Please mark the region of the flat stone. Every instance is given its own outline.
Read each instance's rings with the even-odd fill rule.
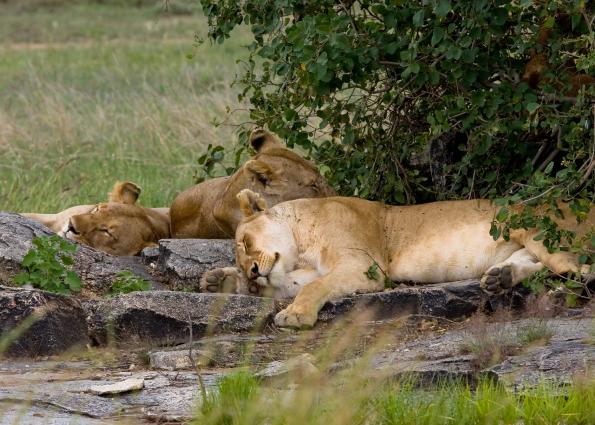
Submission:
[[[327,302],[320,312],[318,320],[322,322],[330,321],[339,317],[365,310],[370,311],[372,320],[382,320],[414,314],[450,318],[458,318],[470,315],[482,307],[485,302],[485,296],[479,286],[479,280],[466,280],[463,281],[423,285],[402,288],[375,293],[362,294],[350,296]]]
[[[67,424],[86,425],[115,425],[116,422],[93,418],[65,411],[62,409],[54,408],[16,401],[6,402],[0,402],[0,414],[2,418],[2,424],[41,425],[63,425]]]
[[[33,405],[41,407],[50,406],[55,409],[59,409],[76,417],[85,416],[93,418],[99,418],[114,417],[124,410],[124,406],[118,401],[84,393],[74,393],[66,391],[57,384],[53,388],[48,385],[44,385],[39,388],[10,388],[7,390],[0,389],[0,402],[5,402],[18,403],[26,407]],[[74,419],[67,423],[76,423]]]
[[[159,241],[159,252],[156,264],[156,270],[170,286],[170,289],[199,291],[199,283],[202,276],[206,271],[216,268],[231,266],[235,265],[234,239],[166,239]],[[147,252],[147,256],[154,255]]]
[[[578,376],[588,378],[595,378],[595,346],[588,341],[593,328],[593,319],[550,319],[547,323],[548,328],[553,334],[547,345],[532,347],[519,355],[510,357],[501,363],[490,368],[490,372],[496,374],[501,382],[515,390],[527,387],[535,387],[548,381],[552,381],[560,385],[571,384]]]
[[[577,375],[595,377],[595,346],[586,343],[592,324],[592,319],[547,319],[547,327],[552,333],[551,340],[543,345],[527,344],[518,355],[509,356],[499,364],[479,370],[474,364],[475,356],[471,354],[461,354],[463,344],[471,338],[468,329],[448,331],[439,336],[422,338],[387,352],[382,352],[373,356],[370,362],[371,376],[384,377],[415,376],[421,383],[435,383],[446,378],[474,381],[483,376],[487,376],[515,389],[523,387],[535,387],[547,381],[553,381],[560,384],[569,384]],[[516,330],[531,326],[535,319],[525,319],[513,322],[489,324],[484,332],[489,333],[513,334]]]
[[[192,350],[192,362],[190,356],[190,352],[187,348],[186,350],[158,351],[149,353],[149,364],[152,369],[168,370],[172,371],[176,370],[193,369],[199,366],[208,366],[211,362],[210,357],[210,353],[204,351]]]
[[[193,341],[205,336],[226,333],[257,331],[271,322],[276,311],[274,300],[267,298],[230,294],[214,294],[167,291],[149,291],[129,293],[105,300],[95,300],[82,303],[92,321],[93,338],[100,344],[108,341],[110,334],[119,341],[150,341],[155,344],[170,345],[189,342],[191,325]]]
[[[125,393],[140,390],[144,388],[144,379],[131,378],[111,384],[103,385],[96,385],[89,388],[88,392],[92,394],[103,396],[108,395],[113,395]]]
[[[56,354],[75,346],[84,346],[88,341],[85,313],[78,300],[74,298],[37,290],[4,287],[0,285],[0,342],[5,338],[14,338],[2,354],[12,357],[33,357]]]

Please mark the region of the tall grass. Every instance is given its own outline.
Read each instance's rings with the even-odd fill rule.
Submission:
[[[245,425],[252,424],[325,425],[372,424],[385,425],[492,424],[496,425],[507,424],[541,425],[562,424],[595,424],[595,385],[591,382],[578,382],[562,390],[550,384],[544,384],[535,389],[512,393],[492,381],[483,380],[474,388],[459,382],[443,382],[433,389],[418,388],[414,380],[397,381],[380,384],[375,381],[365,380],[354,373],[349,379],[333,380],[320,376],[299,384],[295,390],[280,390],[264,386],[244,371],[224,378],[220,382],[218,388],[200,408],[194,424],[222,424]]]
[[[52,8],[23,8],[22,4],[3,6],[0,25],[0,210],[51,212],[76,204],[102,202],[114,180],[131,179],[142,187],[141,203],[148,206],[169,206],[177,193],[191,185],[195,160],[209,143],[230,145],[235,139],[233,123],[244,120],[241,113],[229,117],[227,111],[240,108],[232,82],[237,71],[236,58],[242,56],[242,46],[248,42],[247,35],[241,32],[223,46],[193,46],[195,33],[200,37],[206,33],[206,23],[202,15],[176,16],[163,15],[156,7],[129,7],[110,4],[71,4],[64,2]]]

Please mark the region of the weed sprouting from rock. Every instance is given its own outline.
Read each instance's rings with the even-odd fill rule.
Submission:
[[[64,294],[69,294],[72,292],[79,292],[81,287],[81,281],[79,276],[72,268],[74,261],[72,256],[76,251],[76,245],[56,235],[51,236],[46,236],[36,237],[32,239],[34,247],[30,249],[23,259],[22,265],[26,270],[13,276],[13,282],[18,285],[23,285],[28,284],[36,288],[52,292]]]

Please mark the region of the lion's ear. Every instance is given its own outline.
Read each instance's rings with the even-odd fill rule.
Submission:
[[[111,202],[129,204],[134,204],[140,195],[141,189],[139,186],[131,182],[117,182],[114,186],[112,190],[109,194],[108,202]]]
[[[269,165],[262,161],[257,159],[253,159],[245,162],[245,169],[250,173],[254,175],[258,181],[264,185],[267,185],[273,178],[275,173],[273,169]]]
[[[240,208],[245,217],[249,217],[257,213],[261,212],[266,211],[267,207],[266,201],[258,194],[248,189],[244,189],[236,195],[239,202]]]
[[[257,128],[252,131],[250,136],[249,141],[251,145],[257,153],[263,152],[269,149],[274,148],[284,147],[284,146],[277,136],[267,130],[261,128]]]

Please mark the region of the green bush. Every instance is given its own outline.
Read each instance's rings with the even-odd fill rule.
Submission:
[[[595,87],[583,87],[575,94],[571,83],[577,74],[595,75],[595,39],[593,6],[585,2],[546,1],[433,1],[329,0],[310,2],[299,0],[200,0],[210,25],[209,37],[221,44],[239,24],[249,25],[254,36],[245,70],[239,79],[243,89],[240,98],[251,101],[250,116],[255,123],[267,126],[293,145],[302,147],[317,161],[329,182],[343,195],[353,195],[395,204],[483,197],[498,199],[501,206],[522,202],[529,207],[522,213],[500,214],[491,231],[494,236],[507,233],[510,227],[539,226],[545,245],[554,249],[570,240],[546,217],[533,218],[536,205],[546,205],[549,213],[557,213],[556,200],[567,200],[578,217],[584,217],[594,199],[595,139],[593,130]],[[542,81],[522,78],[531,57],[544,57],[548,64],[538,75]],[[577,246],[585,262],[593,263],[593,252],[583,248],[588,239]],[[545,40],[538,35],[550,32]]]
[[[449,1],[324,0],[313,2],[298,0],[200,0],[209,21],[209,39],[221,44],[238,25],[248,25],[254,37],[239,82],[243,88],[240,99],[250,101],[250,117],[257,125],[266,125],[286,140],[289,146],[301,146],[319,165],[322,172],[340,194],[384,201],[391,204],[407,204],[447,199],[494,198],[502,208],[492,226],[491,236],[507,238],[511,228],[539,228],[539,238],[549,250],[573,250],[583,264],[594,264],[595,231],[578,241],[573,233],[561,231],[550,217],[560,215],[558,200],[567,201],[578,219],[584,219],[594,201],[595,171],[595,85],[576,85],[577,77],[595,81],[595,11],[591,2],[552,0],[538,1]],[[203,175],[210,175],[216,162],[223,163],[222,152],[211,148],[214,161],[202,157]],[[520,203],[525,209],[507,208]]]
[[[29,284],[36,288],[52,292],[64,294],[69,294],[72,292],[79,292],[81,287],[81,280],[77,273],[70,268],[75,263],[71,255],[76,252],[76,245],[71,243],[56,235],[50,236],[34,237],[32,242],[35,247],[30,249],[23,259],[22,265],[26,270],[13,277],[13,282],[18,285]]]

